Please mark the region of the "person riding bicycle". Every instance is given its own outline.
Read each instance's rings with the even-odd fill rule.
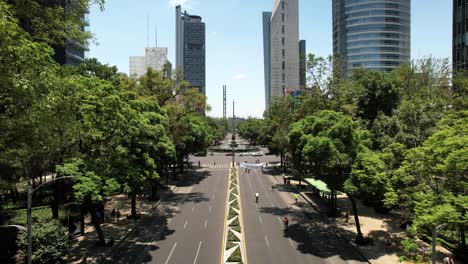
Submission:
[[[258,191],[257,193],[256,191],[255,196],[256,203],[258,203],[259,195]]]
[[[288,229],[289,221],[289,220],[286,216],[283,220],[283,223],[286,231]]]

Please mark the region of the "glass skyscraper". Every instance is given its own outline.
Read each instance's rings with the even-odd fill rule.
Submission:
[[[206,52],[205,48],[206,34],[205,24],[202,20],[202,17],[188,14],[186,11],[182,13],[180,5],[176,7],[176,69],[182,70],[184,80],[191,84],[190,86],[198,89],[202,94],[206,95]]]
[[[410,22],[411,0],[333,0],[333,54],[341,57],[345,61],[344,69],[346,73],[351,73],[354,68],[364,68],[381,71],[390,71],[402,64],[409,63],[411,59]]]
[[[453,68],[455,71],[464,70],[468,69],[468,5],[468,0],[453,0],[453,64]]]

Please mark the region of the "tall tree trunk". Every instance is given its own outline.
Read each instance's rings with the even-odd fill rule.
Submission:
[[[460,242],[461,242],[460,244],[462,249],[465,249],[466,247],[466,239],[465,230],[465,226],[464,224],[460,224]]]
[[[58,219],[59,217],[59,190],[58,182],[54,182],[53,185],[53,199],[51,207],[52,211],[52,215],[53,219]]]
[[[131,215],[133,219],[136,219],[137,215],[136,208],[136,194],[132,193],[131,196]]]
[[[100,219],[97,219],[96,212],[96,210],[93,210],[93,212],[91,212],[92,222],[93,224],[99,239],[99,245],[104,246],[106,246],[106,243],[103,231],[102,231]]]
[[[282,151],[280,154],[280,162],[281,160],[280,164],[282,169],[283,174],[285,172],[284,163],[284,155]]]
[[[364,244],[364,238],[362,233],[360,224],[359,220],[358,211],[355,199],[351,196],[352,195],[347,194],[348,197],[351,202],[352,206],[353,214],[354,216],[357,233],[356,242],[359,246],[359,244]]]

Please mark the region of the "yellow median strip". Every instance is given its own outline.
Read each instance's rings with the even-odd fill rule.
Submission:
[[[224,221],[223,239],[222,244],[221,264],[232,263],[240,263],[244,264],[247,263],[247,257],[245,251],[245,237],[243,232],[244,226],[243,227],[242,211],[240,197],[239,177],[237,168],[235,166],[231,166],[229,170],[229,180]]]

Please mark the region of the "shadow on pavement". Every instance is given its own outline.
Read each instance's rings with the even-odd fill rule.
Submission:
[[[271,207],[263,207],[259,209],[261,213],[265,213],[280,217],[281,218],[287,215],[291,223],[288,229],[284,231],[284,236],[291,239],[297,243],[297,250],[304,254],[310,254],[322,258],[328,258],[338,256],[344,260],[364,261],[362,257],[348,244],[346,240],[339,236],[332,230],[331,230],[329,225],[324,222],[320,215],[314,212],[307,212],[302,209]],[[298,207],[306,207],[305,203],[299,203]]]

